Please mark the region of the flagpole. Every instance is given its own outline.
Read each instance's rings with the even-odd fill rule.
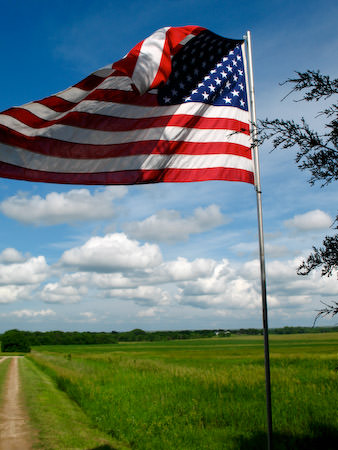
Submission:
[[[247,31],[245,38],[247,45],[248,63],[249,85],[250,114],[251,116],[251,133],[253,141],[253,151],[255,174],[255,185],[257,201],[258,230],[259,238],[260,267],[261,275],[262,314],[264,339],[265,369],[266,393],[267,425],[268,431],[267,436],[268,450],[272,450],[272,419],[271,396],[270,368],[269,345],[268,323],[267,304],[266,276],[265,263],[264,238],[263,231],[262,204],[261,195],[262,195],[260,178],[259,157],[258,153],[256,115],[254,89],[252,58],[251,32]]]

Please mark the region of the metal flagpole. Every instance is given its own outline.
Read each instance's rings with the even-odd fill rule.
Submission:
[[[270,368],[269,347],[268,324],[267,303],[266,280],[264,241],[263,231],[262,208],[260,175],[257,139],[257,132],[253,73],[252,60],[251,33],[248,30],[245,38],[247,45],[248,63],[249,85],[250,114],[251,116],[251,133],[253,140],[253,151],[255,174],[255,185],[257,200],[258,229],[259,237],[260,268],[261,272],[262,315],[263,321],[264,344],[265,362],[266,397],[267,419],[268,435],[267,433],[268,446],[268,450],[272,450],[272,420],[271,397]]]

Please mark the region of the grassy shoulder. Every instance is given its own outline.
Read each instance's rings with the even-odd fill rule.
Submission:
[[[2,360],[2,356],[0,356],[0,405],[2,402],[4,390],[4,386],[8,370],[10,362],[10,358],[5,358],[7,359]]]
[[[29,357],[57,382],[58,387],[75,400],[100,429],[130,443],[133,449],[146,450],[160,449],[173,450],[252,450],[262,449],[266,446],[265,423],[265,396],[263,346],[262,336],[186,341],[173,341],[166,343],[130,343],[108,346],[61,346],[35,349]],[[274,433],[276,450],[288,450],[292,448],[299,450],[336,449],[338,434],[338,417],[335,413],[338,400],[337,346],[338,334],[329,337],[317,336],[284,336],[271,339],[271,361]]]
[[[20,361],[20,377],[22,381],[24,399],[27,407],[31,422],[32,427],[38,430],[38,438],[34,448],[47,450],[76,449],[81,449],[85,450],[94,449],[101,450],[126,449],[127,447],[94,428],[88,417],[82,411],[67,395],[59,390],[46,374],[42,373],[31,361],[25,358]]]

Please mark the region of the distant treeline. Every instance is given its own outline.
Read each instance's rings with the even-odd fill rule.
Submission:
[[[166,341],[171,340],[194,339],[217,337],[228,337],[236,335],[263,335],[263,330],[259,328],[241,328],[229,330],[225,329],[203,330],[160,331],[154,331],[148,332],[141,329],[136,329],[125,332],[73,332],[53,331],[43,332],[37,331],[33,332],[27,331],[22,332],[31,346],[46,345],[69,345],[112,344],[120,342],[151,341]],[[311,333],[321,333],[338,332],[338,326],[330,327],[304,327],[298,326],[294,327],[272,328],[269,330],[270,334],[288,334]]]

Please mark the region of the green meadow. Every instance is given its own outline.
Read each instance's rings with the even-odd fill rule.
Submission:
[[[167,450],[204,449],[264,449],[266,445],[266,420],[263,340],[261,336],[239,336],[235,337],[180,341],[124,343],[116,345],[35,347],[27,358],[75,402],[90,420],[91,424],[106,435],[133,449],[162,449]],[[277,335],[271,336],[270,343],[274,442],[274,449],[336,449],[338,440],[338,333],[320,334]]]

